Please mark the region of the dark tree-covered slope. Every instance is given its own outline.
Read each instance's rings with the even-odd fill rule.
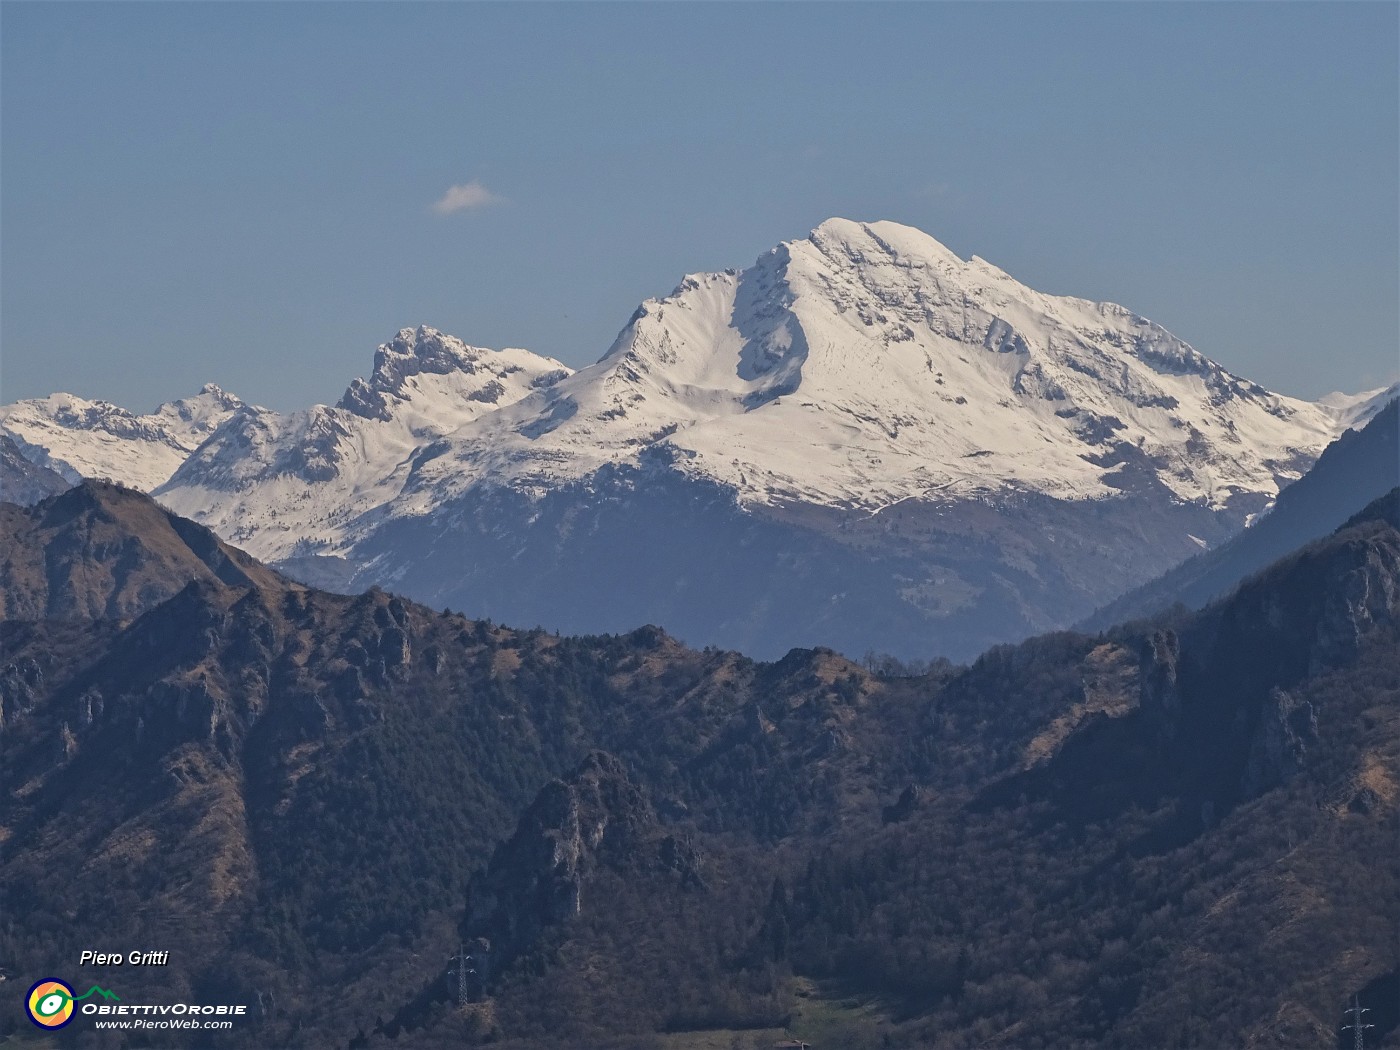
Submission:
[[[225,579],[183,559],[162,580],[174,595],[132,619],[5,619],[0,636],[0,963],[18,978],[68,972],[82,947],[158,942],[172,957],[161,973],[123,970],[121,994],[245,1001],[252,1018],[211,1046],[422,1049],[487,1041],[514,1048],[687,1045],[680,1031],[792,1023],[800,978],[879,1005],[845,1028],[839,1045],[940,1047],[1317,1046],[1335,1038],[1342,1007],[1357,992],[1375,1009],[1372,1048],[1400,1038],[1383,1002],[1400,970],[1400,492],[1391,492],[1333,534],[1284,557],[1202,612],[1095,634],[1053,634],[989,651],[971,665],[913,678],[877,678],[828,650],[796,650],[773,664],[683,646],[655,627],[615,636],[564,638],[441,614],[378,591],[347,598],[250,572]],[[490,941],[488,973],[457,1008],[453,955],[476,940]],[[103,1036],[76,1023],[65,1041],[103,1046]],[[134,513],[101,520],[115,544]]]
[[[773,843],[835,819],[863,799],[856,755],[833,743],[888,691],[855,666],[829,652],[798,652],[776,665],[759,665],[731,653],[690,651],[653,627],[622,636],[576,639],[508,629],[422,608],[378,591],[351,598],[309,591],[259,568],[220,580],[202,561],[175,560],[160,585],[188,581],[173,597],[133,620],[4,620],[0,630],[0,957],[15,972],[58,972],[92,943],[148,943],[157,931],[173,958],[160,974],[124,972],[129,992],[197,993],[219,982],[228,996],[259,1004],[259,1029],[241,1045],[287,1045],[307,1010],[323,1018],[310,1045],[332,1045],[399,1006],[399,991],[432,978],[449,954],[470,878],[541,786],[602,745],[633,769],[658,807],[697,832]],[[147,540],[165,514],[142,496],[99,490],[104,501],[90,513],[107,546]],[[11,534],[9,558],[37,560],[24,546],[48,541],[35,529]],[[145,505],[114,516],[107,499]],[[354,1007],[339,1005],[345,986],[355,988]]]

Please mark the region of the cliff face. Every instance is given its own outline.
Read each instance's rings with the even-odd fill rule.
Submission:
[[[1296,685],[1353,664],[1368,639],[1400,624],[1400,534],[1397,530],[1399,496],[1395,492],[1374,502],[1331,537],[1309,545],[1245,581],[1232,595],[1173,627],[1156,629],[1139,640],[1139,704],[1145,742],[1215,808],[1254,796],[1293,777],[1306,766],[1310,749],[1329,714],[1292,695]]]
[[[1304,767],[1310,746],[1318,741],[1318,713],[1310,702],[1297,699],[1282,690],[1274,689],[1262,707],[1258,726],[1250,743],[1249,755],[1242,780],[1242,792],[1247,797],[1252,797],[1297,775]]]
[[[547,783],[521,818],[513,836],[496,849],[488,866],[471,881],[465,926],[468,937],[485,939],[490,945],[492,969],[497,972],[533,946],[547,928],[563,923],[591,905],[586,889],[593,873],[603,865],[628,878],[669,877],[687,886],[700,886],[701,857],[688,840],[666,832],[642,791],[629,780],[621,760],[596,749],[567,777]]]

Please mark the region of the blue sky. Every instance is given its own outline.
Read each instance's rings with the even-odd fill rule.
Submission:
[[[598,358],[641,299],[670,291],[684,272],[740,266],[831,216],[902,221],[929,231],[961,255],[979,254],[1041,290],[1118,301],[1159,321],[1237,373],[1301,396],[1376,386],[1396,378],[1400,255],[1400,4],[513,4],[5,4],[0,20],[0,400],[67,390],[144,410],[210,381],[272,408],[333,401],[398,327],[426,322],[482,346],[524,346],[579,366]],[[453,186],[459,209],[435,208]]]

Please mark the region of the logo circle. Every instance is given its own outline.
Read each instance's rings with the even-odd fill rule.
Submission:
[[[28,993],[26,1005],[30,1020],[39,1027],[50,1030],[61,1028],[71,1022],[74,1012],[74,993],[72,987],[60,980],[49,978],[35,983]]]

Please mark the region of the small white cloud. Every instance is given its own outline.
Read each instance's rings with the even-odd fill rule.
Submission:
[[[476,179],[467,183],[451,186],[433,206],[433,210],[439,214],[446,215],[466,210],[482,207],[501,202],[503,198],[494,193]]]

